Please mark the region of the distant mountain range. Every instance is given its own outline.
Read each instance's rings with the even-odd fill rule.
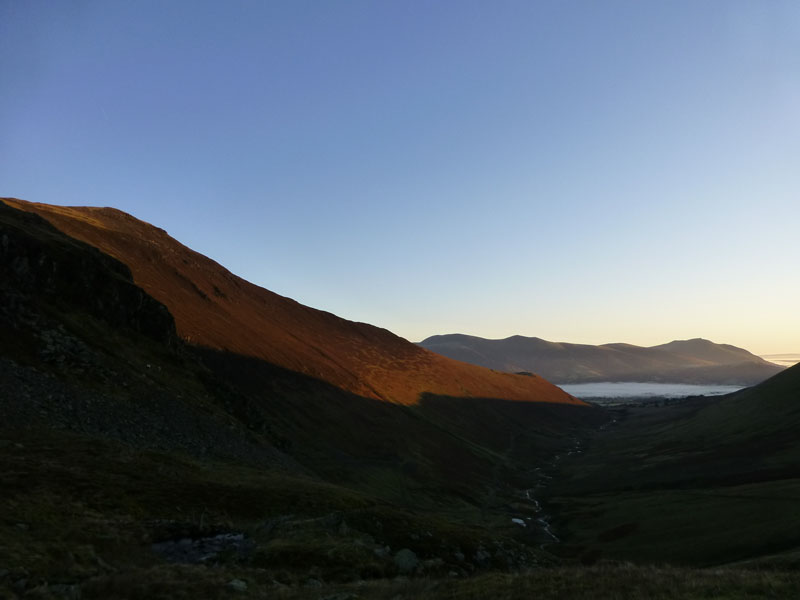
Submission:
[[[460,334],[432,336],[420,342],[420,346],[454,359],[501,371],[534,373],[556,383],[574,383],[607,381],[628,382],[656,382],[705,384],[754,385],[781,371],[784,367],[769,362],[741,348],[726,344],[719,344],[700,338],[673,341],[665,344],[649,347],[618,343],[595,346],[591,345],[553,342],[534,337],[513,336],[505,339],[495,340]]]

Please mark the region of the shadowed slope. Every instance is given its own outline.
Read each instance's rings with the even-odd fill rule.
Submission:
[[[569,447],[573,438],[606,420],[603,410],[576,404],[422,395],[418,403],[405,405],[357,395],[325,381],[253,357],[181,343],[170,312],[133,282],[127,265],[54,227],[39,215],[0,204],[0,428],[2,509],[0,560],[20,591],[51,581],[81,582],[96,572],[61,571],[60,554],[94,546],[122,573],[143,564],[161,564],[148,543],[160,537],[246,532],[260,567],[292,568],[305,580],[313,569],[322,579],[396,575],[394,560],[386,547],[409,549],[428,562],[425,573],[471,572],[482,567],[518,568],[536,563],[541,533],[533,524],[523,532],[511,522],[521,490],[533,486],[532,466]],[[0,596],[4,595],[5,576],[0,573]],[[336,319],[309,309],[312,317]]]
[[[193,344],[253,357],[323,380],[362,396],[406,404],[415,404],[423,393],[451,396],[497,398],[516,400],[580,404],[577,400],[540,378],[498,373],[445,358],[414,345],[384,329],[345,320],[326,312],[313,309],[254,285],[232,274],[215,262],[180,244],[161,230],[115,209],[86,207],[61,207],[4,198],[10,206],[38,214],[65,233],[90,244],[126,264],[132,272],[135,283],[166,306],[174,316],[178,335]]]
[[[609,381],[666,382],[683,383],[753,385],[781,371],[782,367],[769,362],[743,349],[702,339],[683,340],[652,347],[642,347],[629,344],[618,343],[595,346],[591,345],[552,342],[533,337],[513,336],[499,341],[459,334],[431,336],[420,343],[421,346],[448,357],[486,367],[510,372],[531,371],[557,383],[568,383]]]
[[[8,427],[52,427],[161,450],[181,449],[197,457],[216,456],[309,470],[338,484],[346,481],[372,494],[415,505],[447,496],[450,507],[455,496],[471,506],[484,506],[485,489],[507,487],[510,477],[498,478],[500,471],[525,475],[533,461],[561,449],[577,431],[597,426],[605,417],[603,411],[575,404],[422,395],[419,403],[403,405],[354,394],[328,382],[253,357],[181,343],[172,317],[165,307],[133,283],[129,269],[118,260],[58,230],[39,215],[0,203],[0,420]]]
[[[797,442],[797,431],[800,426],[800,365],[786,370],[755,387],[722,397],[688,401],[670,407],[631,409],[617,412],[618,422],[598,433],[585,454],[563,462],[561,475],[551,488],[561,507],[559,518],[564,541],[577,553],[630,560],[665,561],[705,565],[757,559],[777,565],[789,560],[794,565],[800,552],[800,522],[797,518],[797,503],[800,498],[800,446]]]

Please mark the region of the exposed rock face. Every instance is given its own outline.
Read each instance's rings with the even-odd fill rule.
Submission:
[[[198,363],[185,349],[177,336],[174,321],[167,308],[133,283],[128,267],[91,246],[62,234],[39,216],[0,203],[0,404],[3,426],[15,428],[47,427],[124,441],[134,446],[165,450],[182,449],[195,456],[231,456],[258,463],[281,464],[285,458],[273,448],[243,435],[245,427],[219,409],[209,409],[219,401],[197,378]]]
[[[65,236],[37,215],[17,210],[0,202],[0,310],[5,310],[7,316],[11,316],[24,294],[56,303],[65,308],[73,307],[101,319],[110,325],[127,327],[157,340],[172,343],[176,338],[174,321],[167,308],[134,284],[128,267],[93,247]]]

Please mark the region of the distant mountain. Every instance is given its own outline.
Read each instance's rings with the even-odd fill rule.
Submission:
[[[575,383],[608,381],[631,382],[656,382],[710,384],[753,385],[781,371],[783,367],[769,362],[743,349],[702,339],[680,340],[652,347],[642,347],[629,344],[617,343],[596,346],[590,345],[552,342],[533,337],[513,336],[505,339],[495,340],[459,334],[430,336],[419,344],[423,347],[454,359],[506,372],[532,372],[556,383]]]

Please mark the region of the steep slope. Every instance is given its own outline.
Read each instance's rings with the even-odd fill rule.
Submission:
[[[431,336],[419,344],[423,347],[452,358],[507,372],[534,372],[551,381],[562,383],[609,381],[653,381],[660,382],[753,385],[781,371],[782,367],[769,362],[743,349],[725,344],[716,344],[705,339],[682,340],[651,347],[644,347],[619,343],[596,346],[589,345],[551,342],[533,337],[514,336],[499,341],[458,334]]]
[[[0,203],[0,426],[16,429],[43,428],[74,431],[90,436],[117,440],[129,445],[173,451],[178,450],[197,456],[214,456],[277,466],[292,463],[262,439],[256,439],[247,426],[225,411],[203,382],[209,372],[183,350],[171,315],[164,306],[134,284],[127,266],[89,245],[64,235],[38,216]]]
[[[133,282],[131,270],[124,263],[61,231],[36,214],[0,202],[0,489],[0,596],[75,597],[82,585],[85,597],[128,597],[131,582],[170,579],[169,561],[179,562],[175,586],[182,594],[207,576],[208,544],[219,550],[210,562],[226,570],[224,581],[206,581],[212,592],[195,590],[196,597],[218,597],[225,582],[237,576],[269,585],[275,580],[304,584],[311,573],[325,582],[398,575],[394,552],[410,548],[425,564],[425,575],[467,574],[486,568],[515,569],[553,561],[538,549],[547,534],[534,522],[523,531],[510,520],[519,514],[521,490],[533,487],[533,467],[568,449],[575,438],[607,420],[603,410],[576,403],[532,402],[422,394],[417,403],[406,405],[358,395],[325,381],[254,357],[193,345],[180,339],[169,310]],[[121,578],[116,587],[84,592],[110,572]],[[167,558],[154,550],[153,542],[173,549]],[[142,592],[135,597],[176,597]]]
[[[759,461],[758,476],[768,475],[772,467],[782,472],[787,468],[796,477],[800,477],[800,446],[797,442],[796,432],[800,426],[800,365],[795,365],[759,384],[726,397],[703,408],[690,417],[673,422],[670,435],[688,445],[710,444],[718,451],[723,445],[729,448],[726,461],[738,457],[733,468],[742,472],[745,465],[755,460]],[[756,472],[750,472],[748,477],[756,477]]]
[[[410,405],[418,402],[421,394],[562,403],[580,402],[540,378],[493,372],[446,358],[418,347],[387,331],[367,324],[347,321],[329,313],[313,309],[254,285],[232,274],[213,261],[187,248],[168,236],[166,232],[112,208],[63,207],[27,202],[15,199],[2,199],[8,205],[40,215],[61,231],[96,247],[127,265],[136,284],[166,306],[175,318],[178,334],[192,344],[262,359],[279,366],[314,377],[361,396]]]

